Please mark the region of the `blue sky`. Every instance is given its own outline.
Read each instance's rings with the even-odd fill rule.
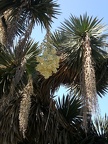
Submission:
[[[77,16],[82,15],[87,12],[88,15],[96,17],[96,16],[100,19],[104,18],[103,19],[102,22],[103,24],[107,24],[108,26],[108,0],[58,0],[57,3],[60,4],[61,13],[58,17],[57,15],[57,19],[52,20],[55,22],[52,24],[52,28],[51,30],[53,31],[59,27],[64,20],[64,19],[68,19],[70,16],[70,14]],[[103,98],[99,98],[100,112],[103,117],[106,112],[108,116],[108,94],[106,94]],[[32,34],[33,39],[36,41],[42,41],[42,39],[43,39],[46,32],[45,30],[41,31],[41,28],[36,26]],[[62,95],[62,93],[65,93],[65,89],[63,88],[59,91],[59,95]]]

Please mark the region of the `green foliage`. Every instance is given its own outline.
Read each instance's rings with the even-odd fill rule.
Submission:
[[[1,17],[3,17],[6,23],[7,29],[6,31],[8,31],[7,34],[7,39],[9,44],[12,45],[14,37],[16,36],[20,36],[25,35],[29,37],[35,25],[41,25],[42,28],[47,28],[49,25],[50,27],[52,22],[52,18],[56,18],[55,14],[56,15],[59,14],[59,10],[58,9],[59,5],[55,2],[52,0],[30,0],[26,1],[22,0],[16,1],[18,0],[12,1],[14,0],[1,0],[0,3],[0,11]]]
[[[87,32],[90,38],[90,43],[92,51],[92,58],[94,69],[95,69],[97,94],[100,96],[104,95],[107,91],[108,85],[108,79],[107,75],[108,71],[107,64],[107,53],[104,49],[108,47],[106,40],[108,36],[108,34],[103,34],[104,31],[106,27],[105,26],[101,24],[101,20],[98,20],[98,18],[89,17],[86,13],[85,15],[78,17],[73,16],[71,15],[69,20],[65,20],[64,23],[62,23],[60,30],[52,34],[51,38],[53,42],[52,42],[56,48],[58,52],[58,54],[63,55],[64,55],[64,58],[62,60],[63,64],[60,64],[63,66],[65,70],[63,74],[60,72],[62,71],[58,70],[58,74],[60,77],[60,73],[62,74],[61,78],[62,79],[68,79],[68,74],[72,83],[73,81],[73,85],[70,86],[76,87],[79,92],[80,82],[80,76],[82,68],[83,47],[83,43],[85,38],[85,36]],[[67,83],[63,83],[67,85],[70,84],[69,80]],[[65,74],[66,72],[66,76]]]
[[[59,14],[58,9],[58,4],[52,0],[27,0],[29,1],[21,0],[0,0],[0,13],[2,18],[5,18],[7,26],[7,33],[8,41],[10,40],[11,45],[4,46],[0,44],[0,143],[3,144],[56,144],[108,144],[108,120],[106,116],[104,120],[102,119],[98,119],[94,122],[88,120],[88,131],[86,134],[82,125],[82,113],[83,103],[78,96],[80,88],[80,77],[82,62],[82,58],[83,54],[82,49],[82,45],[85,38],[86,33],[88,33],[90,38],[91,45],[92,51],[92,57],[96,73],[97,93],[101,96],[107,91],[108,83],[108,79],[107,54],[103,49],[108,46],[106,42],[107,34],[102,34],[104,27],[101,23],[101,21],[96,18],[90,17],[86,14],[79,17],[80,18],[71,15],[70,19],[65,21],[61,26],[60,30],[51,35],[50,40],[51,45],[53,44],[57,51],[57,55],[58,55],[61,56],[59,69],[58,68],[56,73],[46,80],[36,70],[37,63],[36,58],[40,53],[38,43],[35,43],[31,40],[29,40],[30,35],[35,25],[40,25],[44,28],[48,28],[52,22],[52,18],[56,18],[55,14]],[[25,140],[22,135],[22,134],[19,130],[19,112],[22,95],[24,88],[28,82],[29,75],[31,75],[33,79],[33,93],[31,97],[31,106],[28,121],[28,125]],[[54,95],[53,94],[55,91],[61,84],[71,87],[72,91],[74,88],[74,96],[72,95],[63,96],[61,100],[59,97],[57,101],[53,100]],[[18,43],[14,46],[12,46],[13,40],[15,36],[20,36]],[[14,89],[13,95],[9,95],[11,90],[12,85]],[[62,57],[62,53],[64,57]]]
[[[55,19],[55,15],[59,13],[58,10],[58,4],[56,3],[52,0],[39,0],[35,1],[35,0],[30,1],[32,0],[24,1],[20,0],[18,1],[14,0],[16,1],[10,0],[11,1],[5,0],[1,0],[0,3],[0,13],[3,13],[8,10],[12,10],[12,15],[9,15],[12,17],[19,13],[21,18],[24,18],[21,20],[24,20],[27,24],[31,21],[32,23],[36,22],[38,25],[38,23],[43,25],[41,26],[47,27],[47,26],[51,21],[51,17],[54,17]]]
[[[76,121],[80,121],[81,117],[79,116],[82,106],[81,101],[75,96],[72,97],[68,95],[66,96],[63,95],[62,99],[61,101],[59,97],[58,99],[57,108],[60,114],[61,113],[62,114],[68,123],[72,124],[73,122],[73,125]]]
[[[76,17],[72,15],[71,15],[69,20],[65,20],[63,24],[62,22],[62,26],[61,29],[66,32],[69,32],[66,34],[69,34],[73,36],[73,38],[77,40],[77,41],[81,41],[85,36],[86,33],[88,33],[90,38],[92,37],[97,38],[98,38],[98,37],[103,31],[104,29],[105,31],[105,26],[101,24],[101,21],[103,20],[99,20],[97,19],[99,18],[95,17],[96,18],[90,17],[86,14],[88,13],[84,14],[82,17],[80,14],[80,17]]]
[[[21,82],[22,79],[25,74],[26,76],[30,74],[32,75],[35,71],[35,68],[37,64],[36,57],[39,54],[38,45],[37,43],[33,43],[33,42],[31,39],[30,41],[23,43],[23,40],[17,44],[13,49],[9,49],[5,50],[7,48],[4,48],[1,44],[0,49],[0,76],[1,74],[0,81],[0,97],[5,94],[7,95],[9,92],[12,81],[14,80],[16,76],[16,72],[17,72],[17,76],[18,74],[17,70],[18,71],[20,72],[18,73],[22,73],[21,76],[18,76],[17,84],[15,85],[17,86],[18,83]],[[23,71],[21,71],[21,66],[24,59],[26,60],[25,65],[25,67]],[[24,46],[21,49],[21,45]]]

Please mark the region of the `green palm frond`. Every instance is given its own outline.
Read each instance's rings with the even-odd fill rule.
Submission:
[[[23,73],[16,79],[18,79],[17,82],[16,86],[25,74],[26,77],[26,75],[35,73],[35,68],[37,64],[36,57],[39,53],[38,46],[37,48],[38,44],[39,43],[33,43],[33,41],[31,40],[27,42],[23,45],[23,47],[21,51],[21,47],[20,47],[22,43],[20,41],[15,47],[15,49],[14,47],[12,51],[11,49],[9,53],[9,51],[5,51],[3,47],[1,45],[0,50],[0,76],[1,74],[0,81],[0,86],[1,92],[0,90],[1,94],[0,95],[4,94],[2,93],[7,94],[9,92],[10,86],[13,80],[13,78],[14,80],[16,76],[16,72],[18,75],[18,70],[20,73],[21,69],[21,64],[23,61],[23,60],[27,61],[25,63],[25,67],[21,73]]]
[[[1,16],[5,17],[6,14],[7,16],[6,21],[8,28],[8,36],[10,41],[10,37],[14,37],[16,35],[20,35],[25,33],[25,31],[28,31],[30,36],[32,30],[36,23],[38,26],[38,24],[45,28],[47,28],[49,24],[51,27],[52,18],[56,18],[55,14],[59,14],[58,9],[59,5],[55,2],[52,0],[42,0],[44,1],[39,0],[35,1],[35,0],[22,1],[22,0],[17,1],[9,0],[11,1],[4,0],[6,1],[1,0],[3,1],[0,1],[0,10]],[[6,13],[7,11],[7,15]]]
[[[9,143],[9,144],[13,143],[13,140],[15,144],[17,144],[18,141],[22,141],[22,137],[19,131],[18,114],[19,116],[19,106],[21,98],[20,96],[20,99],[18,95],[14,95],[14,98],[11,97],[11,99],[9,103],[4,105],[6,106],[4,107],[2,107],[3,103],[3,102],[0,98],[0,127],[1,131],[0,136],[0,142],[1,144],[5,142],[5,143]]]
[[[7,93],[7,92],[9,89],[9,87],[12,81],[15,71],[15,62],[14,64],[15,58],[13,54],[12,55],[9,53],[3,50],[5,49],[1,46],[0,49],[0,76],[1,74],[0,81],[0,93],[1,91],[0,95],[4,94],[2,93]]]
[[[81,141],[81,144],[87,144],[85,143],[94,144],[108,144],[108,116],[107,118],[106,114],[104,118],[100,117],[97,118],[92,121],[91,122],[88,132],[86,137],[82,139],[84,140]]]
[[[100,66],[98,63],[96,70],[96,79],[97,85],[96,86],[97,90],[97,94],[102,97],[104,95],[108,92],[108,76],[107,78],[108,73],[108,69],[107,64],[108,66],[107,61],[108,60],[104,61],[103,63],[100,63]]]
[[[72,95],[68,95],[66,96],[62,95],[64,96],[60,99],[59,97],[57,101],[58,118],[58,119],[60,123],[59,130],[60,128],[60,133],[62,136],[62,143],[64,143],[64,141],[69,144],[74,143],[78,143],[78,141],[79,141],[81,137],[80,136],[80,131],[79,131],[82,124],[82,119],[81,110],[83,107],[83,105],[81,99],[76,96]],[[66,135],[66,139],[65,137]]]
[[[81,118],[82,120],[80,113],[81,113],[81,109],[83,106],[82,102],[81,101],[78,97],[69,95],[65,96],[63,95],[62,99],[60,101],[60,98],[58,98],[57,105],[58,112],[61,114],[66,121],[66,122],[70,124],[70,125],[73,124],[73,125],[78,122],[81,122]]]
[[[90,17],[86,14],[88,13],[84,14],[82,17],[80,14],[80,17],[76,17],[72,15],[71,15],[69,20],[65,20],[63,24],[62,22],[62,25],[61,29],[66,32],[69,32],[66,34],[69,34],[73,36],[73,38],[77,39],[75,40],[80,40],[84,38],[85,34],[88,33],[90,37],[92,36],[96,38],[97,37],[103,32],[104,29],[105,31],[105,26],[101,24],[102,19],[100,20],[99,21],[97,17],[94,17],[96,18]]]
[[[99,117],[95,119],[93,125],[94,123],[94,129],[95,129],[98,136],[104,136],[105,135],[108,139],[108,118],[105,114],[104,118],[100,117]]]
[[[61,45],[65,40],[66,42],[67,38],[64,32],[62,31],[55,31],[54,33],[50,35],[51,42],[55,47],[57,50],[58,53],[61,49],[62,52],[62,45]]]

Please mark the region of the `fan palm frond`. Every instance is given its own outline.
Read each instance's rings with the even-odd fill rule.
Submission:
[[[80,115],[79,117],[81,111],[80,111],[82,107],[82,104],[80,99],[74,96],[68,96],[70,95],[64,96],[64,94],[61,101],[59,97],[58,99],[57,106],[58,111],[63,115],[61,116],[65,116],[64,117],[68,123],[75,123],[76,120],[80,119]]]
[[[58,118],[60,125],[60,132],[62,136],[63,134],[62,139],[63,144],[65,140],[65,143],[71,144],[72,142],[74,143],[78,143],[78,141],[80,138],[80,133],[79,128],[81,127],[82,123],[82,117],[81,110],[83,106],[83,104],[80,98],[76,96],[68,94],[69,95],[62,95],[64,96],[60,99],[59,97],[57,101]],[[65,139],[64,135],[68,136]]]

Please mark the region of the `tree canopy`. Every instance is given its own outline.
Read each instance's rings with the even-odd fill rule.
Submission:
[[[54,0],[27,0],[29,1],[21,0],[1,0],[0,3],[0,143],[3,144],[70,144],[108,144],[108,119],[106,115],[104,119],[100,117],[95,120],[91,120],[92,111],[97,109],[98,101],[98,96],[103,96],[108,89],[108,54],[105,50],[105,47],[108,47],[107,40],[108,35],[103,31],[105,27],[97,17],[91,17],[87,15],[87,13],[78,17],[71,15],[69,20],[65,19],[59,30],[52,33],[50,31],[52,20],[58,14],[60,14],[59,9],[59,5]],[[40,24],[47,32],[45,38],[41,44],[32,40],[31,35],[34,26]],[[54,94],[62,84],[69,88],[70,93],[61,97],[55,98]],[[16,38],[17,42],[15,43]]]

